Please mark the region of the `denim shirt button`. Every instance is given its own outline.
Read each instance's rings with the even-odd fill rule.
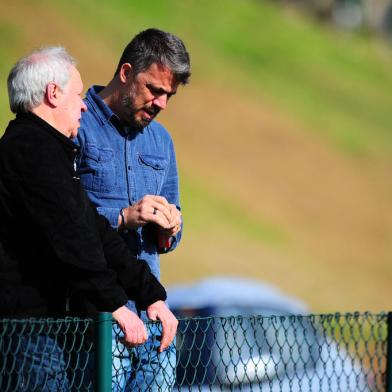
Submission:
[[[123,232],[125,234],[127,234],[128,233],[128,229],[124,229]]]
[[[128,165],[127,169],[128,167],[128,170],[131,170],[131,165]]]

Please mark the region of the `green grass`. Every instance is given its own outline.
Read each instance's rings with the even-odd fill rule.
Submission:
[[[381,150],[391,152],[390,114],[392,82],[392,51],[369,37],[340,34],[292,12],[283,12],[282,8],[265,1],[251,1],[219,0],[212,2],[204,0],[191,0],[184,2],[178,0],[139,2],[121,0],[94,2],[90,0],[79,0],[71,3],[61,0],[54,7],[81,27],[87,36],[97,36],[118,55],[131,35],[144,28],[154,26],[169,30],[182,36],[189,45],[196,75],[205,75],[209,78],[223,78],[224,83],[232,84],[248,93],[267,96],[290,115],[307,125],[309,129],[350,153],[364,154]],[[3,55],[9,53],[10,45],[8,27],[0,29],[0,40],[8,45],[2,48]],[[11,63],[7,57],[2,63],[3,68]],[[0,119],[6,118],[2,105]]]
[[[283,106],[291,115],[307,123],[312,130],[349,152],[364,153],[382,148],[390,152],[392,144],[390,128],[390,116],[392,80],[392,53],[382,45],[367,37],[340,34],[295,14],[284,13],[280,7],[276,7],[267,2],[220,0],[212,2],[204,0],[182,2],[173,0],[169,1],[130,2],[124,1],[111,2],[96,9],[97,16],[110,15],[115,24],[107,26],[125,43],[130,37],[130,27],[136,31],[149,26],[158,26],[177,33],[189,41],[196,71],[211,77],[222,73],[226,78],[230,73],[230,68],[241,70],[241,76],[229,82],[243,85],[245,89],[273,97],[277,105]],[[210,68],[210,63],[215,60],[219,66]],[[91,4],[85,0],[83,4]],[[222,72],[223,67],[229,69]]]
[[[235,236],[263,243],[274,246],[283,246],[288,240],[288,236],[282,230],[271,223],[266,221],[263,217],[251,215],[245,206],[241,206],[237,201],[228,196],[225,197],[222,193],[217,193],[206,187],[204,182],[201,182],[193,176],[188,176],[181,174],[181,198],[183,201],[182,209],[187,222],[191,222],[193,229],[198,230],[207,229],[211,226],[220,226],[222,231],[232,231]]]
[[[0,89],[3,93],[0,94],[0,124],[6,124],[10,120],[12,116],[9,110],[9,105],[7,91],[7,84],[6,80],[11,67],[16,60],[15,50],[21,38],[21,32],[12,25],[11,24],[1,23],[0,26]],[[4,130],[2,126],[0,129],[0,136]]]
[[[266,159],[260,161],[268,171],[282,177],[275,183],[258,172],[258,162],[245,174],[241,189],[256,193],[253,199],[236,190],[227,191],[223,184],[238,180],[238,171],[231,178],[230,167],[239,167],[247,150],[232,154],[217,154],[224,162],[213,162],[198,145],[194,150],[184,137],[181,141],[181,188],[185,226],[183,244],[173,253],[167,256],[167,264],[163,270],[171,281],[192,280],[211,272],[227,271],[270,281],[303,298],[318,309],[364,308],[360,299],[347,294],[353,293],[378,310],[392,295],[384,274],[376,272],[390,270],[390,207],[386,200],[391,191],[390,170],[386,167],[390,161],[392,142],[390,109],[392,105],[392,48],[372,37],[339,33],[267,0],[151,0],[147,2],[123,0],[59,0],[55,2],[44,0],[15,0],[12,15],[7,18],[8,5],[4,7],[0,27],[0,134],[12,116],[8,109],[6,78],[11,67],[18,57],[35,47],[47,44],[63,44],[78,58],[86,89],[92,83],[105,83],[114,71],[119,55],[132,36],[141,30],[152,26],[173,32],[183,38],[191,53],[195,99],[188,95],[186,105],[198,107],[196,100],[202,100],[200,86],[211,86],[215,103],[206,95],[206,101],[211,107],[198,114],[201,119],[213,114],[213,104],[226,106],[225,93],[234,95],[244,102],[254,102],[253,110],[263,104],[261,122],[271,108],[270,127],[276,126],[276,140],[265,141],[276,155],[281,144],[287,152],[292,136],[296,150],[290,152],[287,162],[297,162],[297,155],[315,145],[324,157],[319,167],[313,154],[302,154],[309,161],[297,167],[324,168],[326,161],[347,176],[347,188],[337,190],[336,197],[344,200],[339,204],[332,195],[330,204],[324,197],[325,208],[316,208],[317,200],[309,200],[309,192],[322,185],[323,177],[316,178],[312,170],[305,172],[303,181],[291,175],[296,166],[275,170]],[[358,198],[358,212],[351,209],[346,214],[333,221],[335,208]],[[205,167],[227,176],[221,183],[212,184],[206,176]],[[168,127],[173,132],[188,126],[183,111],[177,125],[175,115]],[[286,199],[279,184],[286,180],[294,185]],[[227,131],[204,126],[200,136],[208,140],[209,133]],[[238,151],[237,139],[226,140],[230,151]],[[264,205],[255,198],[268,191]],[[347,242],[335,238],[336,231],[341,232]],[[374,187],[362,197],[356,193]],[[247,208],[245,199],[258,206]],[[345,276],[359,270],[352,280]],[[231,135],[238,132],[226,124]],[[215,92],[222,85],[221,99]],[[383,212],[368,205],[385,207]],[[307,132],[310,137],[305,139],[300,132]],[[369,227],[375,229],[365,239]],[[312,209],[302,205],[308,200]],[[287,134],[279,131],[287,125]],[[226,107],[235,114],[236,107]],[[285,165],[285,155],[279,157]]]
[[[253,88],[273,97],[277,103],[283,106],[292,114],[307,122],[313,130],[321,135],[325,135],[339,146],[353,152],[366,152],[369,147],[391,147],[390,117],[389,112],[392,102],[389,92],[392,86],[392,75],[390,71],[392,64],[392,52],[371,40],[358,37],[338,34],[295,15],[285,15],[278,9],[265,3],[245,2],[239,7],[237,2],[225,2],[225,12],[219,15],[220,2],[215,2],[202,15],[207,29],[199,29],[197,36],[202,35],[205,41],[230,64],[234,64],[244,72],[243,81]]]

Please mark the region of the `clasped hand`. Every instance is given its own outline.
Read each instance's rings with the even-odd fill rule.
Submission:
[[[133,205],[128,207],[123,210],[124,214],[124,226],[133,229],[143,226],[148,223],[155,223],[159,228],[159,234],[169,238],[177,233],[181,228],[181,213],[174,204],[170,204],[165,197],[153,195],[146,195]]]

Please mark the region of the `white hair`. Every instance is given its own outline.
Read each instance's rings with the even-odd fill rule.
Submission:
[[[43,101],[48,83],[54,82],[60,89],[64,89],[70,78],[70,67],[76,65],[76,61],[71,57],[63,47],[58,46],[46,47],[34,51],[28,55],[20,59],[11,70],[7,79],[10,109],[14,113],[28,112],[40,105]]]

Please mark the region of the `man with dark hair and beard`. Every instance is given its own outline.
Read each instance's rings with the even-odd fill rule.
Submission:
[[[140,259],[146,260],[155,276],[160,278],[159,254],[173,250],[180,242],[182,225],[179,201],[178,176],[173,141],[165,128],[154,120],[160,111],[166,108],[168,101],[177,91],[178,86],[187,84],[190,76],[190,64],[189,55],[182,41],[172,34],[155,29],[148,29],[135,36],[123,52],[113,78],[106,87],[93,86],[88,90],[85,101],[89,111],[83,114],[77,140],[80,147],[80,157],[78,161],[78,171],[81,181],[98,212],[106,217],[114,228],[118,230],[132,252]],[[174,383],[176,362],[174,345],[161,354],[157,349],[161,333],[158,327],[153,325],[148,343],[127,352],[119,345],[114,331],[115,354],[113,364],[113,390],[170,390]],[[128,308],[139,314],[143,320],[147,320],[146,313],[137,308],[134,302],[128,302]]]

